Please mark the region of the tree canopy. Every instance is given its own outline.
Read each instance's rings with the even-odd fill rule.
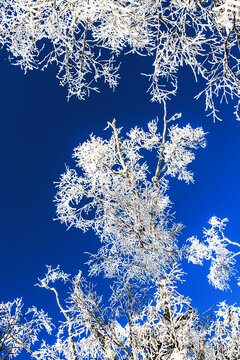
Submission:
[[[8,50],[14,63],[20,65],[23,70],[44,69],[54,62],[57,67],[57,75],[61,85],[67,86],[69,98],[74,95],[83,100],[92,90],[99,91],[98,83],[101,79],[114,89],[117,85],[120,77],[119,72],[120,61],[124,61],[123,55],[131,53],[143,56],[149,56],[152,60],[152,70],[145,74],[149,80],[149,90],[152,101],[162,102],[177,94],[179,68],[185,65],[190,67],[197,81],[203,79],[200,90],[195,96],[205,95],[206,108],[214,118],[218,118],[218,101],[234,98],[235,114],[238,120],[240,67],[239,58],[240,7],[237,0],[144,0],[140,1],[132,0],[50,0],[3,0],[0,5],[0,44]]]
[[[175,222],[168,193],[171,176],[187,182],[193,181],[193,175],[187,167],[195,158],[194,149],[206,146],[205,134],[201,127],[193,129],[189,124],[181,128],[176,122],[182,114],[176,114],[167,118],[166,106],[161,129],[156,121],[149,122],[147,130],[135,126],[125,137],[114,121],[108,124],[109,140],[91,135],[90,139],[74,149],[77,170],[67,168],[57,185],[58,191],[56,197],[58,219],[69,227],[74,226],[84,231],[93,228],[101,243],[98,253],[91,255],[89,262],[89,275],[101,274],[112,280],[111,293],[107,303],[82,276],[81,271],[73,278],[59,268],[48,266],[45,277],[37,285],[54,293],[57,306],[64,319],[55,330],[47,314],[34,308],[28,310],[23,321],[21,299],[1,305],[0,328],[3,332],[5,349],[10,349],[9,358],[13,357],[25,350],[36,360],[55,359],[166,359],[179,360],[187,359],[230,360],[239,358],[239,342],[240,308],[222,302],[212,316],[200,314],[191,305],[191,300],[179,293],[178,286],[184,279],[182,264],[183,258],[200,265],[205,259],[210,261],[210,272],[208,276],[210,284],[222,290],[228,288],[229,278],[235,274],[235,257],[240,254],[229,249],[230,245],[240,246],[225,237],[224,232],[227,219],[210,218],[208,229],[204,229],[204,242],[192,237],[181,245],[178,238],[183,226]],[[40,347],[33,347],[43,326],[50,334],[53,330],[53,341],[42,340]],[[62,281],[70,285],[71,289],[67,298],[62,289],[58,290],[57,281]],[[151,153],[150,160],[155,166],[148,165],[146,151]]]
[[[239,52],[240,42],[240,6],[238,0],[91,0],[2,0],[0,7],[0,43],[10,54],[11,60],[25,71],[36,69],[42,70],[55,63],[60,84],[68,87],[68,98],[74,95],[82,100],[93,91],[99,91],[98,83],[101,79],[115,89],[120,78],[119,71],[123,55],[134,54],[152,58],[152,72],[146,73],[152,101],[162,103],[163,117],[149,122],[145,127],[135,126],[126,134],[115,119],[107,124],[104,137],[93,135],[74,149],[75,168],[67,167],[56,184],[56,218],[68,228],[74,227],[84,232],[92,230],[100,242],[96,252],[89,255],[89,271],[87,280],[79,270],[75,276],[66,273],[59,267],[48,266],[44,277],[39,279],[37,285],[51,292],[54,297],[61,320],[56,324],[45,311],[32,307],[24,311],[22,299],[0,303],[0,358],[5,360],[23,356],[38,360],[141,360],[237,360],[240,356],[240,307],[223,302],[201,314],[193,307],[191,299],[180,291],[180,285],[184,280],[184,262],[200,265],[209,264],[208,282],[221,291],[230,289],[230,280],[235,279],[240,286],[236,268],[240,244],[224,236],[228,219],[212,216],[203,231],[203,239],[191,235],[187,240],[181,237],[183,224],[176,222],[169,190],[174,186],[172,178],[189,183],[194,182],[193,173],[189,168],[197,149],[206,147],[206,134],[201,126],[193,128],[191,124],[181,125],[181,113],[168,114],[167,103],[172,96],[177,94],[179,68],[188,65],[202,88],[197,96],[205,95],[205,106],[214,119],[218,119],[218,104],[223,100],[233,99],[234,112],[238,121],[240,68]],[[110,296],[102,296],[88,279],[99,274],[110,281]]]

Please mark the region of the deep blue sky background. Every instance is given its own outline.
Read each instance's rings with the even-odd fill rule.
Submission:
[[[52,220],[55,216],[55,207],[53,200],[55,193],[54,183],[65,169],[65,164],[74,166],[71,157],[73,148],[87,139],[91,132],[104,137],[106,122],[117,118],[119,126],[124,126],[127,132],[134,125],[144,126],[157,115],[161,119],[162,109],[161,105],[151,103],[146,91],[148,84],[146,79],[138,74],[146,71],[150,63],[136,56],[129,56],[125,58],[121,67],[121,80],[119,86],[114,93],[106,86],[101,86],[102,90],[101,94],[95,94],[83,101],[73,98],[67,103],[66,96],[66,89],[59,86],[55,77],[56,69],[53,67],[44,72],[33,71],[26,75],[17,67],[10,65],[7,54],[2,50],[0,58],[1,160],[1,172],[0,181],[1,203],[0,216],[1,222],[0,301],[12,300],[17,297],[23,297],[26,306],[34,305],[52,312],[54,301],[52,294],[47,294],[45,290],[33,286],[44,273],[46,264],[55,266],[59,264],[66,272],[74,274],[81,268],[86,272],[87,268],[83,263],[89,258],[83,252],[95,251],[99,241],[91,232],[84,234],[75,229],[66,230],[65,226]],[[182,235],[183,239],[195,234],[201,236],[202,229],[212,215],[230,218],[226,233],[233,241],[239,241],[240,236],[239,219],[239,210],[240,196],[239,189],[240,161],[239,156],[240,124],[234,120],[231,107],[223,106],[221,115],[225,121],[214,123],[211,118],[206,118],[203,99],[197,102],[192,99],[197,90],[197,86],[192,76],[185,68],[180,71],[180,84],[179,95],[168,104],[169,113],[183,112],[183,124],[190,122],[192,126],[201,126],[209,133],[207,137],[208,147],[197,151],[197,157],[191,168],[195,171],[195,184],[191,186],[173,179],[170,193],[177,220],[187,225]],[[240,288],[234,284],[231,292],[224,293],[211,287],[206,280],[207,267],[185,265],[185,270],[189,271],[182,291],[193,299],[193,304],[202,311],[226,298],[230,304],[237,302],[240,294]],[[98,289],[104,290],[104,282],[100,278],[92,280],[99,283]]]

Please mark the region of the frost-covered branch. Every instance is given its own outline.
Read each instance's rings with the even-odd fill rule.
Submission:
[[[133,278],[138,277],[144,281],[147,274],[159,278],[166,270],[180,255],[177,243],[176,236],[181,230],[181,224],[171,224],[169,215],[170,201],[166,193],[168,185],[167,176],[176,177],[187,182],[193,181],[193,174],[186,168],[195,156],[192,150],[200,146],[205,147],[204,131],[200,128],[192,129],[190,125],[181,128],[177,125],[168,126],[169,122],[164,118],[163,130],[159,133],[156,120],[148,123],[148,131],[135,127],[128,133],[126,138],[120,137],[120,129],[116,128],[115,121],[109,125],[112,130],[112,136],[107,140],[93,136],[86,142],[75,149],[74,154],[80,172],[68,169],[61,177],[56,198],[58,219],[70,226],[74,226],[85,231],[92,227],[103,244],[97,255],[93,256],[90,273],[94,274],[102,271],[109,277],[125,272],[127,278]],[[154,152],[158,158],[157,167],[152,176],[149,167],[142,154],[143,150]],[[177,114],[170,119],[175,120],[181,115]]]
[[[20,65],[23,70],[44,69],[54,62],[58,70],[57,75],[61,85],[68,87],[68,97],[75,96],[82,100],[93,91],[99,91],[99,80],[108,83],[113,90],[119,82],[119,56],[129,53],[152,58],[153,72],[146,74],[150,82],[149,89],[152,101],[163,102],[177,93],[178,83],[178,71],[181,66],[189,66],[197,80],[201,78],[205,79],[205,85],[199,93],[206,97],[206,109],[210,110],[214,118],[218,118],[218,103],[225,99],[234,98],[236,106],[235,112],[238,119],[240,72],[239,43],[240,35],[240,8],[238,0],[211,0],[207,1],[195,0],[153,0],[130,1],[120,0],[71,1],[61,0],[2,0],[0,6],[0,43],[9,53],[14,63]]]
[[[42,310],[38,311],[35,307],[29,308],[25,315],[22,310],[23,306],[21,298],[14,301],[0,304],[0,355],[1,359],[6,359],[14,357],[21,353],[22,350],[26,350],[35,360],[41,360],[31,347],[37,342],[40,331],[44,328],[50,334],[52,330],[52,326],[51,319]]]
[[[59,315],[52,334],[48,336],[37,346],[40,330],[45,327],[49,334],[53,325],[47,315],[33,307],[23,316],[21,299],[0,305],[0,355],[5,360],[24,355],[39,360],[234,360],[239,358],[240,340],[240,308],[234,305],[229,306],[224,302],[220,303],[214,313],[207,317],[193,308],[189,298],[180,294],[178,284],[183,281],[182,260],[184,256],[196,264],[202,264],[205,259],[211,261],[209,279],[214,286],[223,290],[228,288],[231,275],[235,273],[236,258],[240,253],[231,250],[240,247],[238,243],[227,238],[224,234],[227,219],[210,218],[210,228],[204,230],[204,243],[193,237],[187,243],[180,247],[178,239],[183,226],[174,222],[168,190],[171,185],[171,178],[175,177],[188,183],[193,181],[193,175],[188,167],[195,157],[195,149],[206,146],[205,133],[201,127],[193,129],[190,125],[180,126],[176,123],[180,113],[168,118],[165,105],[163,121],[154,120],[149,122],[146,130],[139,127],[132,128],[125,136],[114,120],[105,130],[110,134],[105,139],[91,135],[89,140],[79,145],[74,151],[76,170],[67,169],[57,184],[58,191],[56,196],[57,218],[69,227],[74,226],[84,231],[92,229],[100,241],[98,252],[91,255],[89,262],[90,267],[89,274],[94,275],[101,273],[111,281],[110,295],[99,296],[94,285],[87,283],[80,270],[75,278],[61,270],[59,266],[55,268],[48,266],[45,276],[39,280],[38,285],[54,294]]]
[[[224,230],[228,219],[221,220],[215,216],[209,220],[209,224],[211,225],[211,229],[204,229],[204,242],[200,243],[196,237],[192,237],[187,240],[190,241],[191,245],[188,250],[188,260],[193,263],[202,265],[204,259],[211,261],[210,270],[208,277],[209,281],[214,287],[224,290],[229,288],[229,281],[231,276],[235,274],[235,264],[236,262],[235,257],[239,255],[240,252],[234,252],[228,249],[229,245],[232,246],[236,246],[240,249],[240,244],[232,241],[227,238],[224,234]]]
[[[29,352],[32,358],[43,360],[54,359],[70,360],[79,359],[110,359],[114,360],[121,359],[130,360],[139,359],[152,360],[161,359],[165,360],[206,359],[212,360],[237,358],[240,344],[239,339],[240,309],[235,306],[229,306],[224,302],[220,304],[214,316],[206,319],[193,308],[189,299],[178,293],[176,283],[183,275],[179,267],[175,266],[171,271],[168,278],[162,279],[154,286],[138,284],[137,281],[123,284],[121,279],[115,282],[108,305],[103,305],[102,297],[98,297],[93,287],[84,280],[80,273],[73,279],[58,268],[53,269],[49,266],[45,278],[40,281],[40,286],[49,288],[45,283],[56,282],[54,289],[58,286],[57,282],[62,279],[62,275],[66,275],[67,283],[71,285],[66,299],[66,293],[61,288],[61,297],[65,296],[64,307],[67,309],[62,311],[63,307],[58,305],[60,299],[56,298],[58,307],[66,319],[58,323],[50,341],[43,341],[40,348],[30,352],[26,346],[17,348],[19,342],[13,335],[11,347],[14,351],[9,354],[9,358],[16,357],[21,350]],[[17,322],[13,312],[8,321],[16,326]],[[34,334],[28,333],[29,342],[33,340]],[[74,343],[75,353],[72,352],[72,340]],[[71,321],[71,334],[69,334],[69,321]],[[4,341],[9,346],[6,337]],[[7,330],[8,336],[11,332]],[[51,272],[51,279],[48,277]]]

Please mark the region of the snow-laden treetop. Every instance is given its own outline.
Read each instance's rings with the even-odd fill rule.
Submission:
[[[150,281],[158,282],[160,279],[168,277],[168,273],[175,266],[179,265],[183,256],[195,264],[202,264],[204,259],[211,261],[209,278],[209,282],[214,286],[223,290],[227,288],[230,278],[234,273],[235,258],[238,253],[234,253],[227,248],[228,244],[240,246],[225,237],[224,232],[226,221],[213,216],[209,222],[211,229],[204,229],[204,242],[199,242],[198,238],[192,237],[179,249],[178,237],[183,225],[174,223],[171,213],[171,203],[167,193],[170,185],[169,178],[175,177],[188,183],[193,181],[193,174],[187,167],[195,158],[194,149],[206,146],[205,133],[201,127],[193,129],[189,124],[181,128],[175,121],[180,118],[182,114],[176,114],[167,120],[166,108],[161,132],[158,128],[158,122],[154,120],[149,123],[147,132],[138,126],[130,130],[126,137],[121,137],[121,129],[116,127],[116,122],[108,123],[108,128],[112,129],[112,135],[108,140],[91,135],[89,140],[78,146],[74,151],[73,156],[76,160],[76,170],[68,168],[62,176],[58,185],[58,192],[56,196],[57,208],[57,218],[69,227],[74,226],[84,231],[92,228],[100,239],[101,246],[97,254],[92,256],[90,263],[90,274],[94,275],[103,272],[105,276],[112,278],[124,276],[124,281],[128,282],[136,278],[143,283]]]
[[[183,279],[182,262],[184,258],[196,264],[202,264],[207,259],[210,263],[209,282],[218,289],[228,289],[230,277],[235,274],[235,259],[239,252],[234,252],[240,245],[229,240],[224,234],[227,219],[222,220],[214,216],[210,219],[208,228],[204,229],[204,242],[192,237],[180,245],[178,239],[183,225],[175,223],[168,194],[171,176],[187,182],[193,181],[193,175],[188,168],[195,156],[194,151],[199,147],[206,147],[205,134],[201,127],[193,129],[190,125],[180,126],[175,122],[182,116],[177,114],[167,120],[166,107],[162,124],[156,121],[149,122],[147,130],[137,127],[131,129],[124,137],[122,129],[118,128],[115,120],[108,124],[107,131],[110,135],[103,138],[91,135],[89,140],[75,148],[76,170],[67,168],[57,185],[57,217],[69,227],[74,226],[84,231],[92,228],[100,240],[99,251],[90,257],[89,275],[101,274],[111,279],[109,299],[103,299],[87,281],[83,279],[81,271],[73,278],[59,268],[48,266],[45,276],[39,280],[38,286],[52,292],[56,299],[56,303],[62,319],[55,328],[47,314],[33,307],[24,314],[21,300],[0,304],[0,354],[6,360],[28,353],[34,360],[180,360],[234,360],[240,357],[240,308],[222,301],[210,316],[200,314],[191,305],[191,300],[179,293],[178,285]],[[57,286],[60,281],[67,285],[67,298],[62,286]],[[40,337],[39,333],[44,328],[50,335]],[[41,338],[40,346],[35,342]]]

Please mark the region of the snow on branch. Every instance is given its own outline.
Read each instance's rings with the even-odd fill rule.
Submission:
[[[1,359],[5,359],[14,357],[20,354],[23,349],[24,349],[36,359],[39,360],[38,356],[31,350],[31,346],[37,342],[40,331],[44,328],[50,334],[52,330],[52,323],[50,318],[42,310],[38,310],[34,307],[28,309],[28,311],[24,314],[22,309],[23,307],[22,299],[17,299],[12,302],[2,303],[0,305],[0,355]]]
[[[228,219],[220,219],[215,216],[209,220],[210,228],[203,231],[204,235],[204,242],[200,243],[196,237],[192,237],[188,239],[191,244],[188,250],[188,260],[193,263],[202,265],[204,259],[211,261],[210,272],[208,276],[209,282],[211,284],[215,287],[221,290],[225,290],[229,288],[229,281],[231,276],[235,274],[235,264],[236,262],[235,257],[240,254],[240,252],[233,252],[226,247],[233,245],[240,248],[240,244],[232,241],[225,237],[224,232],[225,227]]]
[[[48,266],[44,277],[37,284],[54,296],[60,318],[53,330],[52,336],[46,336],[39,346],[37,342],[41,328],[45,328],[50,335],[53,324],[46,314],[33,307],[24,314],[21,300],[0,304],[0,357],[6,360],[25,354],[36,360],[140,360],[201,360],[238,359],[240,346],[240,307],[222,302],[213,315],[200,314],[191,305],[191,300],[179,293],[178,284],[183,281],[182,259],[184,255],[193,263],[202,264],[205,259],[211,261],[209,280],[214,286],[223,290],[227,288],[230,276],[235,273],[235,258],[240,254],[227,248],[240,245],[229,240],[224,234],[227,219],[211,218],[209,222],[210,227],[204,230],[204,243],[193,237],[189,239],[190,244],[179,246],[178,238],[183,226],[174,222],[168,191],[173,176],[188,183],[194,179],[188,167],[194,158],[195,149],[206,146],[205,134],[202,128],[172,124],[182,115],[176,114],[168,118],[165,103],[163,121],[150,121],[145,129],[138,127],[132,128],[125,136],[114,120],[106,128],[109,135],[104,138],[91,135],[89,140],[79,145],[74,151],[76,170],[67,169],[57,184],[58,191],[56,197],[58,219],[69,227],[74,226],[84,231],[92,228],[101,241],[98,253],[90,256],[90,275],[102,274],[111,279],[110,295],[99,296],[94,285],[86,282],[80,270],[74,278],[57,267]]]
[[[107,125],[112,134],[108,140],[91,135],[90,139],[76,148],[74,154],[77,170],[68,169],[57,184],[58,192],[55,199],[57,203],[57,218],[68,226],[74,226],[84,231],[92,228],[100,238],[102,245],[98,253],[92,257],[90,273],[95,274],[101,271],[108,277],[124,272],[127,278],[138,277],[144,281],[146,275],[158,277],[180,256],[176,236],[181,231],[182,225],[172,223],[169,213],[171,205],[167,192],[169,175],[188,182],[193,181],[193,175],[186,167],[196,158],[192,150],[201,147],[206,147],[205,134],[201,128],[194,129],[189,125],[182,127],[175,125],[169,126],[170,122],[180,117],[178,114],[167,121],[165,113],[162,132],[158,130],[158,124],[156,120],[149,122],[147,131],[137,127],[131,129],[126,137],[121,136],[121,129],[116,127],[115,120]],[[156,167],[152,173],[146,160],[143,156],[145,150],[155,152],[156,160]]]
[[[34,359],[39,360],[58,359],[67,360],[86,359],[114,360],[119,359],[130,360],[137,359],[152,360],[156,359],[171,360],[194,360],[203,359],[216,360],[220,358],[233,359],[238,357],[240,341],[239,333],[240,317],[240,308],[233,305],[229,306],[224,302],[219,304],[214,315],[207,319],[191,306],[191,300],[179,294],[176,288],[175,282],[182,274],[181,268],[174,266],[170,272],[168,278],[161,279],[154,287],[146,283],[142,286],[136,281],[122,283],[122,278],[118,279],[112,288],[112,295],[109,301],[109,306],[104,304],[101,297],[97,296],[93,286],[87,283],[79,274],[75,277],[67,276],[69,285],[66,293],[62,288],[60,294],[57,289],[59,281],[55,281],[59,273],[63,274],[59,267],[51,270],[51,274],[57,273],[53,280],[54,286],[51,290],[58,294],[57,304],[63,318],[57,325],[50,339],[43,340],[41,346],[31,351],[30,345],[35,341],[42,324],[42,313],[36,312],[37,321],[28,323],[20,321],[22,317],[22,304],[20,300],[10,303],[2,304],[0,308],[0,354],[3,359],[13,358],[20,354],[28,353]],[[48,267],[46,276],[48,279],[50,267]],[[47,327],[50,325],[47,319]],[[43,286],[48,290],[48,286]]]
[[[211,0],[207,1],[197,0],[184,1],[174,0],[138,0],[97,0],[93,1],[77,0],[2,0],[0,4],[0,45],[10,53],[11,60],[25,71],[36,69],[43,70],[54,63],[57,69],[57,76],[62,86],[68,87],[68,97],[75,96],[82,100],[93,91],[99,91],[102,82],[108,83],[113,90],[119,82],[119,64],[125,54],[131,53],[152,58],[153,72],[145,74],[150,80],[149,90],[152,101],[163,102],[177,93],[178,83],[178,71],[181,66],[189,66],[197,80],[201,78],[205,79],[205,85],[197,96],[204,94],[207,108],[216,120],[218,116],[218,103],[234,97],[236,106],[235,113],[238,119],[239,97],[240,65],[239,54],[240,8],[238,0]]]

